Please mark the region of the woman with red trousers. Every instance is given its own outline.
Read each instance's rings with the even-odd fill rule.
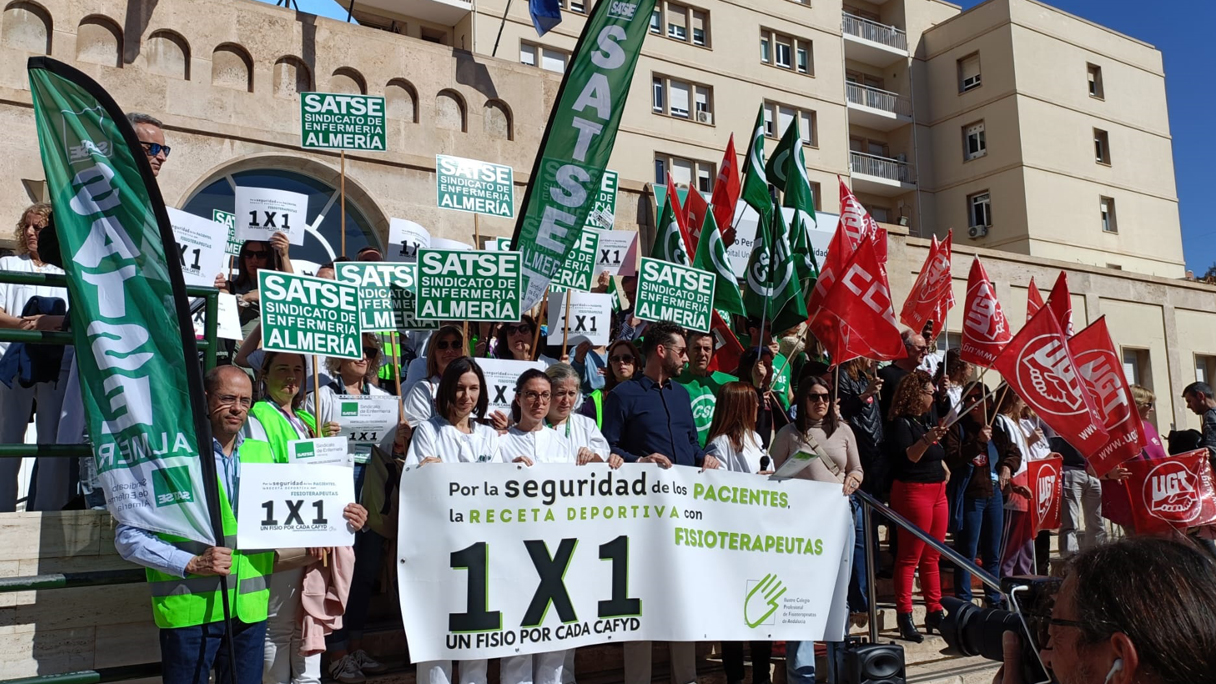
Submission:
[[[935,393],[931,375],[917,369],[900,381],[892,398],[886,435],[894,480],[890,496],[890,507],[940,541],[944,541],[947,530],[948,509],[946,487],[950,472],[944,462],[945,454],[941,441],[948,431],[931,419]],[[918,643],[924,641],[912,618],[912,596],[913,576],[919,566],[921,587],[928,610],[925,621],[926,631],[930,633],[940,625],[943,618],[939,566],[940,553],[910,533],[900,528],[894,574],[898,628],[902,639]]]

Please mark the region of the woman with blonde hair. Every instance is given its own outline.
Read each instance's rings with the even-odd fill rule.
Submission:
[[[405,417],[411,426],[415,427],[431,418],[435,410],[435,398],[441,378],[447,366],[453,361],[465,355],[463,334],[460,328],[452,325],[445,325],[432,334],[427,343],[425,357],[426,377],[418,381],[405,392],[404,403]]]

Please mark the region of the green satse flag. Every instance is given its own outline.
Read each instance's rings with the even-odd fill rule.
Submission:
[[[218,501],[209,423],[203,402],[202,378],[176,245],[162,198],[140,144],[121,110],[101,87],[79,71],[46,57],[30,58],[28,72],[44,171],[50,192],[71,303],[70,315],[88,431],[110,512],[119,522],[208,544],[217,543],[218,508],[209,511],[207,501]]]
[[[740,194],[740,198],[759,214],[758,226],[767,226],[770,222],[773,208],[768,186],[768,180],[765,169],[764,150],[764,140],[765,126],[763,105],[761,105],[749,144],[744,166]]]
[[[760,228],[748,263],[746,285],[743,299],[748,316],[771,321],[771,329],[776,334],[793,327],[806,320],[807,316],[806,306],[791,256],[789,242],[789,233],[782,211],[774,211],[771,225],[766,229]]]
[[[674,192],[674,188],[669,188],[659,222],[651,252],[652,257],[685,266],[691,266],[691,257],[688,253],[686,245],[680,232],[678,222],[675,216],[672,199]]]
[[[782,142],[783,147],[790,138],[791,153],[785,156],[786,162],[783,171],[783,177],[785,188],[782,205],[794,209],[794,220],[790,227],[792,253],[794,257],[800,285],[804,293],[809,296],[820,271],[812,249],[809,236],[810,226],[815,220],[814,200],[806,172],[806,166],[803,151],[803,142],[798,129],[798,121],[796,117],[791,123]]]
[[[540,301],[552,278],[563,265],[566,252],[570,249],[594,206],[614,143],[643,40],[647,36],[655,0],[615,0],[595,4],[586,22],[559,89],[520,210],[512,244],[521,254],[524,285],[523,305],[526,310]]]
[[[737,280],[732,268],[718,227],[712,212],[707,212],[702,229],[693,267],[716,274],[716,283],[714,301],[714,309],[742,315],[745,311]]]

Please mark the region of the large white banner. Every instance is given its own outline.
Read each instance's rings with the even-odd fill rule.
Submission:
[[[734,243],[726,250],[736,276],[741,280],[746,279],[746,272],[757,231],[758,216],[753,208],[740,201],[736,207],[735,220],[736,233]],[[811,246],[818,264],[822,267],[827,254],[827,250],[840,216],[817,211],[815,225],[809,232]],[[795,209],[782,207],[787,224],[792,222]]]
[[[621,641],[842,640],[854,528],[849,503],[840,486],[802,480],[775,481],[756,475],[678,467],[662,470],[653,465],[627,465],[614,472],[606,466],[483,464],[434,464],[406,470],[401,479],[398,575],[402,614],[413,660],[494,658]]]

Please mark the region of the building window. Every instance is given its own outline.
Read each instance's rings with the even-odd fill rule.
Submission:
[[[710,41],[709,13],[705,11],[672,2],[658,1],[650,19],[650,32],[659,35],[664,35],[670,39],[703,47],[709,47]]]
[[[992,227],[991,216],[990,193],[987,191],[968,196],[967,200],[969,209],[969,227]]]
[[[1100,211],[1102,230],[1105,232],[1114,233],[1118,233],[1115,206],[1115,199],[1103,196],[1100,199]]]
[[[800,39],[766,29],[762,29],[760,37],[761,61],[766,64],[808,75],[813,75],[814,71],[813,52],[813,42],[808,40]]]
[[[1111,161],[1108,132],[1100,129],[1094,128],[1093,132],[1095,156],[1095,161],[1101,164],[1110,165]]]
[[[1104,99],[1104,93],[1101,67],[1093,64],[1087,64],[1088,93],[1092,97],[1098,99]]]
[[[586,0],[559,0],[559,4],[562,9],[581,14],[587,14],[587,7]]]
[[[713,108],[712,87],[688,82],[663,76],[655,75],[652,80],[653,87],[652,109],[654,113],[667,115],[679,118],[695,120],[700,123],[713,124]]]
[[[958,60],[957,64],[959,83],[959,93],[965,92],[981,86],[980,59],[978,52],[969,55]]]
[[[1152,386],[1151,361],[1149,350],[1129,348],[1124,347],[1122,351],[1123,364],[1125,377],[1130,384],[1140,385],[1151,390]]]
[[[550,47],[521,41],[520,54],[520,63],[531,66],[539,66],[543,69],[558,73],[563,73],[568,63],[570,56],[567,52]]]
[[[657,153],[655,159],[655,183],[660,184],[667,184],[667,173],[670,171],[674,183],[695,187],[699,191],[705,193],[711,193],[713,182],[716,177],[716,166],[711,162],[678,157]]]
[[[986,155],[986,142],[984,122],[982,121],[963,127],[964,153],[964,160],[969,161]]]
[[[821,185],[819,182],[809,181],[810,188],[812,193],[813,205],[816,211],[822,211],[821,198]]]
[[[892,213],[889,207],[877,205],[870,205],[867,208],[871,216],[876,222],[883,223],[890,223],[890,217]]]
[[[765,136],[779,140],[784,134],[789,124],[796,116],[799,120],[799,132],[805,144],[811,147],[817,147],[817,116],[813,110],[803,110],[772,102],[766,100],[764,107]]]
[[[1206,383],[1210,385],[1216,380],[1216,356],[1199,354],[1195,354],[1195,381]]]

